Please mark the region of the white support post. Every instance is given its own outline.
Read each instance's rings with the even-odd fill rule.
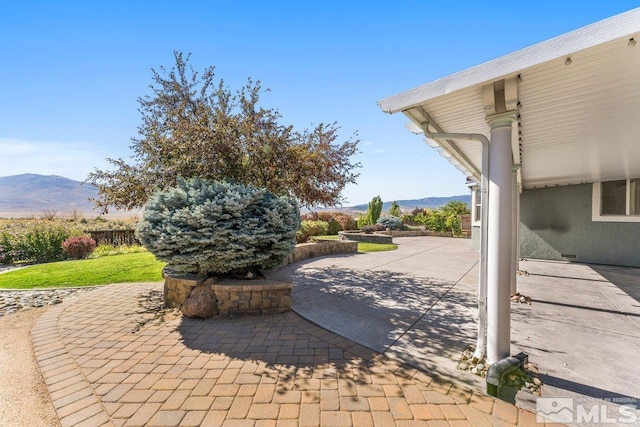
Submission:
[[[510,301],[512,262],[512,243],[513,225],[512,221],[513,209],[512,202],[513,194],[511,138],[512,132],[512,125],[516,116],[512,113],[508,113],[486,117],[491,129],[491,141],[489,145],[489,206],[487,254],[487,363],[492,364],[510,355]]]
[[[511,270],[511,280],[510,291],[511,295],[517,294],[517,272],[519,268],[519,220],[519,190],[517,184],[517,179],[519,166],[515,164],[512,168],[512,252],[511,257],[512,263]]]

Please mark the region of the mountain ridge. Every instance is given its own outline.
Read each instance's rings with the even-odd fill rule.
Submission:
[[[98,191],[96,186],[56,175],[43,175],[28,173],[16,175],[0,177],[0,213],[19,213],[32,214],[50,211],[63,212],[75,211],[85,213],[95,213],[93,209],[94,205],[89,199],[97,197]]]
[[[56,175],[43,175],[28,173],[16,175],[0,177],[0,214],[36,214],[50,211],[59,212],[73,212],[97,214],[90,199],[98,197],[98,188],[89,183],[83,182]],[[424,208],[433,209],[441,207],[451,201],[461,201],[470,205],[471,198],[469,194],[449,197],[428,197],[417,199],[396,200],[403,211],[409,211],[415,208]],[[345,207],[338,207],[315,209],[358,213],[367,211],[368,203]],[[393,202],[389,201],[383,204],[383,211],[387,211]]]
[[[452,201],[458,201],[463,202],[470,206],[471,202],[471,195],[455,195],[457,196],[441,197],[428,197],[417,199],[395,200],[403,211],[409,211],[417,208],[436,209],[441,207]],[[368,204],[361,204],[346,208],[340,208],[343,209],[349,209],[355,211],[368,211]],[[389,201],[387,202],[383,202],[383,212],[389,210],[393,201]]]

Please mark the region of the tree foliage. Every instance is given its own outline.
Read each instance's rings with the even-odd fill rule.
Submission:
[[[178,178],[176,187],[155,193],[145,206],[143,217],[138,226],[138,236],[143,245],[159,259],[167,262],[169,267],[175,271],[187,273],[198,273],[206,275],[275,268],[294,250],[299,222],[299,210],[295,200],[286,196],[277,196],[267,190],[245,185],[220,182],[211,182],[197,178],[186,180]]]
[[[449,214],[463,215],[464,214],[470,214],[469,208],[465,202],[452,200],[442,207],[443,211]]]
[[[412,210],[411,214],[403,216],[403,221],[410,224],[418,224],[423,225],[428,229],[432,231],[443,232],[451,231],[455,235],[459,235],[462,233],[460,219],[461,215],[469,214],[470,210],[465,202],[457,201],[451,201],[438,209],[429,210],[419,208]]]
[[[158,71],[152,70],[151,94],[138,99],[142,122],[138,129],[139,136],[132,139],[132,163],[120,159],[108,159],[114,170],[95,170],[87,179],[99,188],[99,198],[94,202],[105,212],[109,206],[127,209],[140,208],[154,190],[163,190],[175,185],[178,178],[200,177],[211,180],[225,180],[266,188],[278,195],[289,194],[306,206],[339,204],[343,200],[341,193],[347,184],[354,183],[358,175],[352,171],[360,165],[350,158],[356,153],[359,140],[356,135],[341,143],[336,143],[339,128],[336,123],[327,124],[321,123],[311,130],[296,131],[292,125],[281,124],[281,115],[277,110],[260,106],[260,96],[264,91],[259,81],[249,80],[244,86],[233,92],[222,80],[216,81],[213,67],[208,67],[200,74],[189,64],[189,56],[174,51],[175,66],[169,70],[162,67]]]
[[[389,215],[394,216],[399,218],[402,216],[402,212],[400,207],[398,203],[394,200],[391,204],[389,211]]]
[[[382,212],[383,202],[380,196],[375,196],[369,203],[368,205],[367,218],[370,225],[376,224]]]

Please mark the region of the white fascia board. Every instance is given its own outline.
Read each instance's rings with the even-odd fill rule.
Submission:
[[[586,49],[623,37],[632,37],[636,33],[640,33],[640,7],[632,10],[606,19],[509,54],[392,96],[383,99],[377,102],[379,106],[385,113],[396,113],[416,106],[429,100],[466,88],[487,83],[503,78],[515,76],[525,69],[553,60],[570,56],[574,53]]]

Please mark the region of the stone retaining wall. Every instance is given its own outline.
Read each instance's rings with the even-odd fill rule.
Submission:
[[[412,237],[425,236],[446,237],[451,237],[453,236],[452,232],[437,232],[429,230],[412,230],[402,231],[392,230],[388,232],[382,232],[385,233],[390,233],[392,237]]]
[[[357,253],[358,247],[358,242],[351,240],[316,240],[318,241],[307,243],[297,244],[293,253],[288,256],[284,261],[284,265],[310,258],[329,255],[352,253]]]
[[[347,239],[365,243],[370,243],[389,244],[393,243],[392,240],[392,236],[388,234],[382,234],[385,232],[370,233],[366,233],[358,231],[339,231],[338,234],[343,237]]]
[[[225,280],[214,286],[215,294],[218,301],[218,306],[220,314],[224,315],[243,314],[261,314],[282,313],[290,310],[291,306],[291,291],[293,284],[289,282],[283,282],[265,279],[263,280],[257,280],[261,283],[247,283],[254,281],[240,280]]]
[[[166,269],[163,270],[164,286],[164,302],[167,307],[179,308],[184,316],[205,318],[220,315],[228,316],[240,314],[263,314],[280,313],[291,310],[291,290],[294,284],[288,281],[269,279],[236,280],[228,279],[218,281],[214,278],[208,278],[193,274],[179,274]],[[326,255],[349,253],[357,253],[357,242],[351,241],[323,241],[319,242],[296,245],[295,251],[285,260],[284,265],[308,258]]]

